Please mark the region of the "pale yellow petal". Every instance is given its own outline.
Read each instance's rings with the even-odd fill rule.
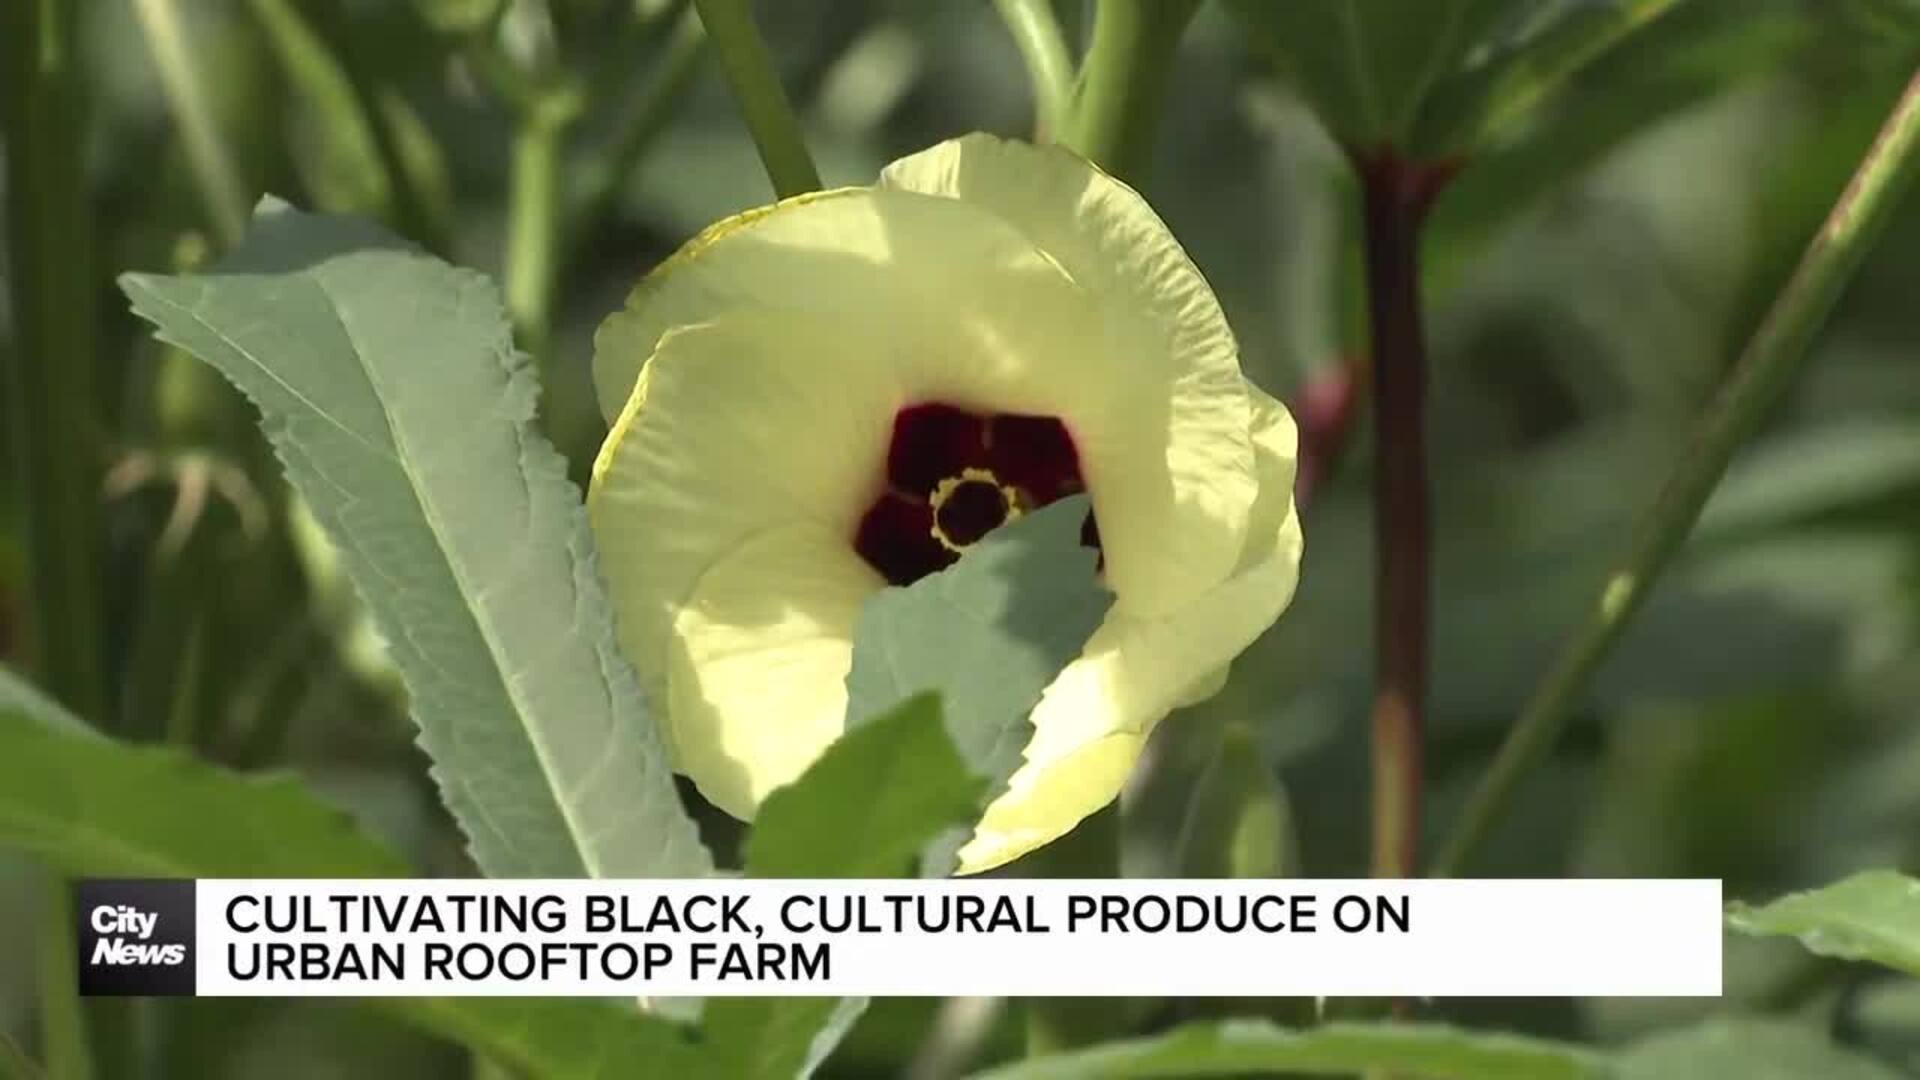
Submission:
[[[900,326],[929,323],[971,337],[994,331],[977,323],[1004,324],[1018,317],[1032,302],[1020,298],[1026,289],[1038,289],[1040,302],[1068,286],[1059,270],[1016,231],[985,212],[907,193],[851,188],[800,196],[714,225],[648,275],[596,335],[595,381],[603,412],[610,421],[623,409],[638,373],[660,338],[676,327],[710,321],[731,313],[793,311],[865,324]]]
[[[842,328],[850,344],[879,343],[905,402],[941,401],[982,411],[1058,415],[1074,437],[1100,526],[1110,586],[1122,611],[1148,616],[1169,612],[1222,580],[1244,543],[1251,477],[1246,395],[1240,377],[1214,378],[1215,363],[1194,369],[1195,350],[1171,357],[1140,311],[1077,284],[1014,225],[985,209],[953,199],[892,190],[848,189],[781,204],[712,231],[649,278],[596,339],[596,368],[603,404],[631,400],[635,373],[663,336],[675,327],[749,314],[764,318],[799,312]],[[795,351],[792,356],[836,380],[831,358]]]
[[[1249,384],[1256,420],[1252,435],[1260,466],[1260,491],[1247,544],[1234,576],[1170,617],[1146,620],[1111,612],[1081,656],[1056,678],[1032,716],[1035,732],[1008,790],[990,806],[974,837],[961,852],[961,873],[994,868],[1054,839],[1118,796],[1133,762],[1154,726],[1174,708],[1190,704],[1218,690],[1223,669],[1274,622],[1290,601],[1297,583],[1303,540],[1292,492],[1297,444],[1295,425],[1283,406]]]
[[[689,776],[710,801],[734,816],[748,820],[769,792],[796,779],[842,731],[847,701],[845,681],[851,662],[853,629],[864,601],[885,584],[837,535],[810,524],[795,524],[764,533],[734,550],[701,577],[677,617],[669,673],[669,716],[678,769]]]
[[[752,536],[777,526],[809,521],[828,534],[849,538],[876,489],[899,389],[886,372],[884,351],[850,331],[806,317],[741,317],[677,330],[665,339],[648,369],[644,395],[636,394],[602,449],[588,497],[589,515],[617,618],[620,639],[656,708],[665,700],[666,653],[676,609],[708,567]]]
[[[1140,557],[1127,582],[1116,582],[1120,605],[1139,615],[1163,615],[1229,574],[1244,544],[1247,512],[1255,493],[1254,465],[1246,437],[1250,412],[1232,333],[1209,285],[1162,221],[1138,193],[1067,150],[975,134],[942,143],[892,164],[882,173],[881,186],[940,196],[985,208],[1013,225],[1100,301],[1109,322],[1121,328],[1111,335],[1126,364],[1160,366],[1169,388],[1161,415],[1142,419],[1142,435],[1157,441],[1163,459],[1125,491],[1127,519],[1168,513],[1168,523],[1119,538],[1121,552]]]
[[[615,427],[597,465],[589,505],[625,648],[667,718],[678,764],[718,806],[746,818],[770,790],[797,777],[841,731],[853,629],[861,605],[882,583],[851,548],[856,522],[879,490],[892,417],[903,406],[937,400],[982,412],[1057,415],[1074,438],[1099,524],[1113,609],[1084,652],[1045,693],[1025,762],[963,854],[965,870],[987,869],[1053,839],[1115,796],[1149,732],[1169,710],[1212,693],[1227,666],[1284,608],[1298,575],[1299,525],[1291,500],[1295,431],[1286,411],[1241,378],[1232,339],[1202,278],[1140,197],[1068,154],[969,138],[896,165],[886,180],[918,190],[852,189],[796,199],[715,227],[648,279],[596,339],[596,382]]]

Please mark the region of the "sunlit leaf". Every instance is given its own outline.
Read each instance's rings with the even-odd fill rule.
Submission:
[[[1792,936],[1814,953],[1845,959],[1871,961],[1920,978],[1920,881],[1891,870],[1867,871],[1820,889],[1788,895],[1758,908],[1738,903],[1729,906],[1727,922],[1733,928],[1750,934]]]
[[[161,336],[218,367],[260,407],[269,438],[366,601],[405,680],[434,774],[482,869],[495,877],[698,876],[711,866],[673,787],[662,741],[646,713],[634,674],[619,651],[578,492],[566,479],[563,461],[533,426],[538,387],[526,358],[513,348],[497,291],[483,276],[434,260],[359,222],[310,216],[269,203],[243,247],[211,274],[187,276],[125,275],[121,286]]]

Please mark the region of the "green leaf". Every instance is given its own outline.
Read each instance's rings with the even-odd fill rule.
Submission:
[[[1821,889],[1792,894],[1758,908],[1737,902],[1728,906],[1727,922],[1732,928],[1752,935],[1793,936],[1813,953],[1845,959],[1871,961],[1920,978],[1920,881],[1890,870],[1863,872]]]
[[[1598,1058],[1582,1048],[1517,1036],[1479,1033],[1435,1025],[1373,1025],[1336,1023],[1306,1031],[1287,1030],[1265,1022],[1244,1020],[1192,1025],[1155,1037],[1111,1043],[1081,1051],[1031,1059],[979,1074],[974,1080],[1079,1080],[1084,1077],[1123,1080],[1134,1078],[1324,1074],[1353,1075],[1366,1070],[1389,1070],[1395,1075],[1437,1080],[1572,1080],[1605,1075]]]
[[[1865,504],[1911,498],[1920,488],[1920,428],[1910,423],[1851,417],[1845,422],[1788,431],[1754,444],[1730,469],[1704,510],[1695,532],[1697,538],[1723,538],[1735,534],[1746,535]]]
[[[909,869],[913,856],[927,850],[926,870],[944,874],[985,804],[1017,767],[1032,726],[1026,718],[1047,684],[1080,651],[1112,601],[1095,581],[1096,555],[1078,543],[1087,500],[1078,497],[1057,502],[993,533],[952,567],[903,589],[888,589],[868,602],[859,619],[849,680],[848,731],[795,783],[774,792],[760,809],[745,852],[747,873],[765,877],[895,876]],[[732,1075],[774,1078],[808,1074],[864,1009],[864,999],[731,999],[709,1002],[705,1027],[710,1045],[737,1053]]]
[[[1245,677],[1231,678],[1217,695],[1184,710],[1155,734],[1155,751],[1130,781],[1123,807],[1122,876],[1210,879],[1291,877],[1297,874],[1298,841],[1289,796],[1247,721],[1249,704]]]
[[[20,850],[74,875],[267,878],[286,877],[382,878],[406,875],[408,867],[291,777],[244,778],[169,748],[136,747],[60,730],[61,722],[0,705],[0,848]],[[664,1021],[592,1001],[489,999],[367,999],[361,1005],[462,1042],[541,1080],[628,1076],[634,1061],[692,1063],[693,1052],[682,1029]]]
[[[711,998],[706,1007],[703,1038],[712,1056],[714,1075],[736,1080],[804,1080],[815,1072],[864,1012],[869,1001],[866,997],[768,998]]]
[[[971,772],[952,744],[937,695],[921,694],[841,736],[798,780],[771,793],[760,809],[746,847],[746,873],[756,877],[897,877],[936,836],[977,819],[986,783]],[[808,1075],[858,1017],[866,999],[783,999],[719,998],[707,1003],[704,1027],[708,1044],[731,1063],[728,1076],[778,1078]]]
[[[1338,141],[1360,152],[1392,147],[1422,161],[1436,161],[1479,154],[1511,144],[1540,127],[1550,105],[1590,67],[1685,3],[1680,0],[1584,0],[1578,3],[1516,0],[1230,0],[1257,48],[1269,56]],[[1751,19],[1755,5],[1743,0],[1734,6]],[[1623,85],[1611,97],[1640,91]]]
[[[1481,139],[1471,167],[1463,170],[1437,204],[1428,231],[1428,249],[1455,259],[1477,255],[1477,241],[1644,131],[1746,79],[1778,69],[1808,43],[1808,20],[1787,5],[1746,0],[1688,0],[1592,57],[1580,72],[1568,72],[1552,95]]]
[[[1901,1074],[1878,1062],[1835,1045],[1820,1032],[1776,1022],[1724,1017],[1682,1030],[1658,1034],[1636,1044],[1617,1058],[1615,1074],[1620,1080],[1696,1080],[1722,1077],[1752,1080],[1896,1080]]]
[[[532,1080],[626,1080],[637,1075],[701,1077],[719,1075],[686,1028],[659,1018],[645,1015],[629,1007],[589,999],[435,998],[390,998],[364,1001],[399,1019],[469,1045]]]
[[[915,692],[938,691],[953,743],[968,766],[997,790],[1017,766],[1032,730],[1027,716],[1060,670],[1077,657],[1113,601],[1096,577],[1097,554],[1078,541],[1089,503],[1083,495],[1056,502],[995,531],[952,566],[904,588],[889,588],[868,601],[858,621],[848,685],[848,725],[855,728]]]
[[[97,735],[93,729],[40,689],[5,666],[0,664],[0,713],[15,713],[48,728],[70,735]]]
[[[1492,55],[1437,87],[1410,139],[1415,152],[1430,155],[1475,150],[1513,138],[1570,79],[1608,50],[1680,4],[1683,0],[1601,0],[1577,5],[1559,5],[1545,20],[1535,20],[1492,51]]]
[[[25,851],[75,875],[185,877],[389,877],[406,875],[407,867],[395,856],[360,833],[346,815],[319,802],[289,777],[242,778],[170,749],[131,747],[98,737],[81,737],[10,710],[0,724],[0,845]]]
[[[538,388],[526,358],[513,349],[496,288],[482,276],[424,256],[372,226],[264,204],[246,244],[211,274],[186,276],[124,275],[121,286],[162,337],[216,366],[262,409],[264,429],[371,610],[411,694],[413,713],[448,807],[467,832],[478,864],[489,875],[517,877],[697,876],[712,865],[676,795],[659,733],[648,718],[633,672],[618,650],[583,508],[558,456],[533,425]]]
[[[1231,0],[1230,7],[1240,18],[1254,44],[1273,60],[1336,138],[1351,147],[1370,150],[1382,145],[1404,146],[1418,123],[1422,106],[1435,87],[1458,70],[1464,60],[1521,0],[1268,0]]]
[[[843,734],[796,781],[771,793],[760,808],[746,846],[746,872],[752,877],[897,877],[923,845],[950,825],[969,823],[977,814],[985,783],[973,774],[957,752],[945,726],[941,699],[931,693],[912,697],[887,714]]]

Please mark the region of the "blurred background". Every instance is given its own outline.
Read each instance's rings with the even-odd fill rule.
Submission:
[[[285,486],[247,407],[208,369],[147,339],[112,288],[117,271],[189,269],[218,257],[259,195],[380,218],[436,253],[497,275],[547,388],[542,418],[582,479],[603,432],[588,381],[591,332],[644,271],[709,222],[772,197],[754,151],[694,22],[671,0],[77,0],[73,20],[74,148],[86,220],[63,255],[91,267],[73,303],[96,366],[65,442],[71,474],[95,485],[106,668],[91,718],[126,738],[172,741],[235,768],[294,770],[433,875],[470,872],[413,742],[401,693],[343,578]],[[1437,206],[1426,245],[1437,551],[1429,825],[1436,839],[1683,446],[1690,419],[1731,362],[1920,57],[1920,4],[1912,0],[1689,0],[1588,69],[1521,137],[1470,162]],[[1872,865],[1920,869],[1920,199],[1910,198],[1845,298],[1789,402],[1738,460],[1682,558],[1600,675],[1550,766],[1535,773],[1480,866],[1493,875],[1722,876],[1730,897],[1766,897]],[[1253,379],[1294,405],[1305,431],[1307,563],[1293,610],[1237,664],[1226,694],[1165,724],[1122,819],[1130,873],[1223,873],[1227,857],[1272,873],[1357,877],[1366,871],[1371,542],[1356,197],[1343,156],[1214,5],[1204,6],[1182,45],[1153,169],[1139,183],[1220,293]],[[1014,43],[987,0],[796,0],[757,7],[828,184],[867,183],[889,159],[970,129],[1030,136],[1035,108]],[[1920,986],[1808,959],[1795,946],[1729,939],[1724,1002],[1442,1002],[1438,1014],[1491,1026],[1614,1044],[1710,1010],[1786,1013],[1920,1069]],[[468,1076],[464,1050],[321,1002],[169,1001],[138,1021],[134,1077]],[[977,1062],[1018,1046],[1010,1014],[984,1002],[878,1001],[826,1069],[829,1076],[894,1076],[925,1056],[929,1032],[963,1033]],[[37,871],[0,856],[0,1031],[32,1044]],[[0,662],[32,670],[24,597],[30,464],[12,459],[0,476]],[[1261,829],[1209,842],[1210,799],[1236,786],[1263,793]],[[1141,1002],[1138,1027],[1204,1014],[1285,1004]],[[14,313],[0,305],[0,351],[20,349]],[[1060,4],[1072,37],[1086,32],[1080,3]],[[40,153],[9,127],[4,154]]]

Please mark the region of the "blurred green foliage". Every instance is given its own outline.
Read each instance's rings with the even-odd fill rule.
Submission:
[[[1920,56],[1920,4],[1910,0],[1683,0],[1574,73],[1522,123],[1483,124],[1499,58],[1462,49],[1434,66],[1479,77],[1390,123],[1467,157],[1428,233],[1436,583],[1429,826],[1443,828],[1679,450],[1691,419],[1774,293]],[[1820,340],[1807,377],[1728,478],[1684,555],[1593,685],[1573,730],[1498,835],[1483,868],[1504,875],[1724,876],[1730,896],[1762,898],[1873,866],[1920,868],[1920,200],[1911,197]],[[602,433],[587,371],[589,335],[639,275],[703,225],[772,195],[733,104],[672,0],[185,0],[169,5],[240,193],[379,217],[429,249],[514,282],[512,222],[530,197],[515,148],[535,120],[555,125],[549,174],[560,239],[535,290],[544,423],[581,478]],[[289,768],[427,874],[470,870],[384,670],[243,403],[215,378],[152,345],[110,294],[110,270],[176,271],[224,248],[221,219],[132,2],[75,3],[85,124],[74,132],[86,171],[99,346],[91,437],[104,475],[107,728],[239,768]],[[1307,563],[1294,609],[1236,665],[1228,693],[1167,724],[1122,819],[1129,862],[1163,873],[1238,860],[1320,876],[1365,872],[1370,559],[1366,441],[1335,424],[1307,519]],[[1220,293],[1252,377],[1290,402],[1350,379],[1362,345],[1352,182],[1338,148],[1242,21],[1208,3],[1181,42],[1146,191]],[[889,158],[967,129],[1029,134],[1034,110],[1017,50],[986,0],[813,0],[756,7],[827,184],[867,182]],[[1854,1046],[1750,1033],[1742,1019],[1638,1044],[1639,1076],[1671,1076],[1690,1039],[1786,1061],[1875,1052],[1898,1068],[1920,1064],[1920,996],[1878,972],[1805,956],[1789,942],[1729,937],[1724,1002],[1439,1002],[1439,1018],[1617,1046],[1712,1013],[1776,1015]],[[141,1065],[147,1077],[467,1076],[467,1054],[410,1029],[322,1003],[174,1001],[151,1006]],[[0,860],[0,1034],[33,1046],[40,872]],[[949,1003],[876,1001],[827,1067],[828,1076],[889,1076],[969,1016]],[[26,659],[24,496],[12,467],[0,473],[0,661]],[[1198,839],[1148,793],[1226,770],[1250,804],[1194,807],[1190,819],[1218,826]],[[1011,1053],[1011,1014],[989,1012],[973,1045],[983,1063]],[[1594,0],[1539,0],[1538,23],[1599,18]],[[1091,24],[1082,4],[1058,4],[1076,49]],[[18,350],[21,313],[0,309],[0,350]],[[1366,3],[1391,22],[1421,5]],[[723,852],[737,827],[704,817]],[[1192,1009],[1145,1007],[1150,1025]]]

